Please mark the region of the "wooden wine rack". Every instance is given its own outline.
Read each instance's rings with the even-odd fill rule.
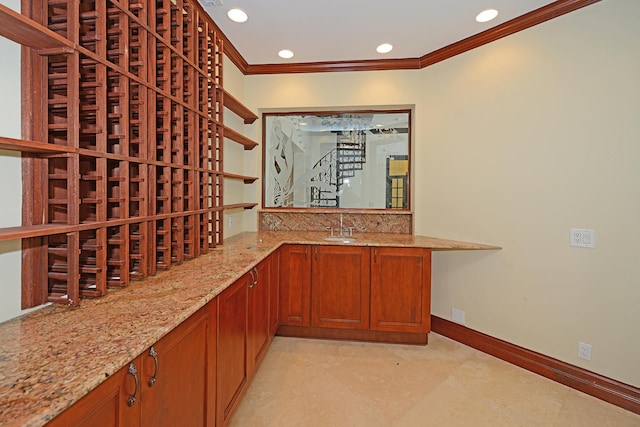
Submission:
[[[24,141],[0,137],[0,148],[23,151],[24,201],[23,226],[0,230],[0,239],[23,238],[23,308],[31,307],[50,300],[76,306],[81,298],[103,296],[109,287],[118,287],[199,255],[223,242],[223,150],[225,133],[249,150],[257,144],[223,125],[223,40],[217,27],[196,0],[32,0],[30,8],[19,15],[0,4],[0,34],[32,49],[22,50],[32,78],[28,79],[26,103],[31,125],[23,126]],[[229,95],[228,108],[250,121],[253,114]],[[253,182],[256,178],[227,174],[228,178]]]

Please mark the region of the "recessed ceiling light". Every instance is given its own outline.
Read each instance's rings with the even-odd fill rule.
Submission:
[[[488,9],[479,13],[475,18],[477,22],[481,22],[481,23],[490,21],[495,18],[498,14],[498,11],[494,9]]]
[[[233,8],[228,11],[227,14],[230,19],[235,22],[242,23],[247,21],[248,19],[248,15],[242,10],[237,8]]]
[[[378,53],[386,53],[390,52],[393,48],[392,44],[384,43],[375,48]]]
[[[291,58],[295,55],[294,54],[291,50],[284,49],[286,50],[283,50],[279,51],[278,55],[282,58],[287,59]]]

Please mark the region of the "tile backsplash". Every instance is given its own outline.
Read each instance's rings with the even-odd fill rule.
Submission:
[[[258,211],[258,226],[259,230],[282,231],[327,231],[329,227],[336,229],[340,226],[340,218],[342,214],[343,227],[353,227],[353,233],[359,233],[367,232],[384,233],[413,234],[413,212],[401,211],[361,211],[347,210],[342,212],[334,210],[288,210],[270,209]]]

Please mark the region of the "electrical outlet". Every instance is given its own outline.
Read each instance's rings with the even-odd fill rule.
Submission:
[[[578,351],[578,357],[587,360],[591,360],[591,358],[592,346],[589,344],[581,342],[579,342]]]
[[[595,246],[595,239],[594,230],[586,229],[570,229],[570,245],[575,247],[594,248]]]
[[[451,317],[452,321],[453,321],[460,324],[465,324],[465,312],[461,310],[454,308],[452,308]]]
[[[233,228],[234,224],[234,218],[231,216],[229,216],[228,219],[228,228],[231,229]]]

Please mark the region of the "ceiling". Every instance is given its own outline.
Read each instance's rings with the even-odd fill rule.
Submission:
[[[217,5],[208,5],[206,0],[199,1],[247,63],[251,65],[400,59],[405,58],[418,58],[554,2],[546,0],[325,0],[321,1],[301,0],[213,0]],[[233,22],[226,16],[227,10],[238,7],[244,10],[249,16],[248,21],[242,24]],[[476,23],[475,16],[480,12],[491,7],[499,11],[497,18],[487,23]],[[390,43],[395,47],[389,54],[378,54],[375,49],[380,43]],[[283,49],[289,49],[296,55],[290,59],[281,59],[277,53]]]

